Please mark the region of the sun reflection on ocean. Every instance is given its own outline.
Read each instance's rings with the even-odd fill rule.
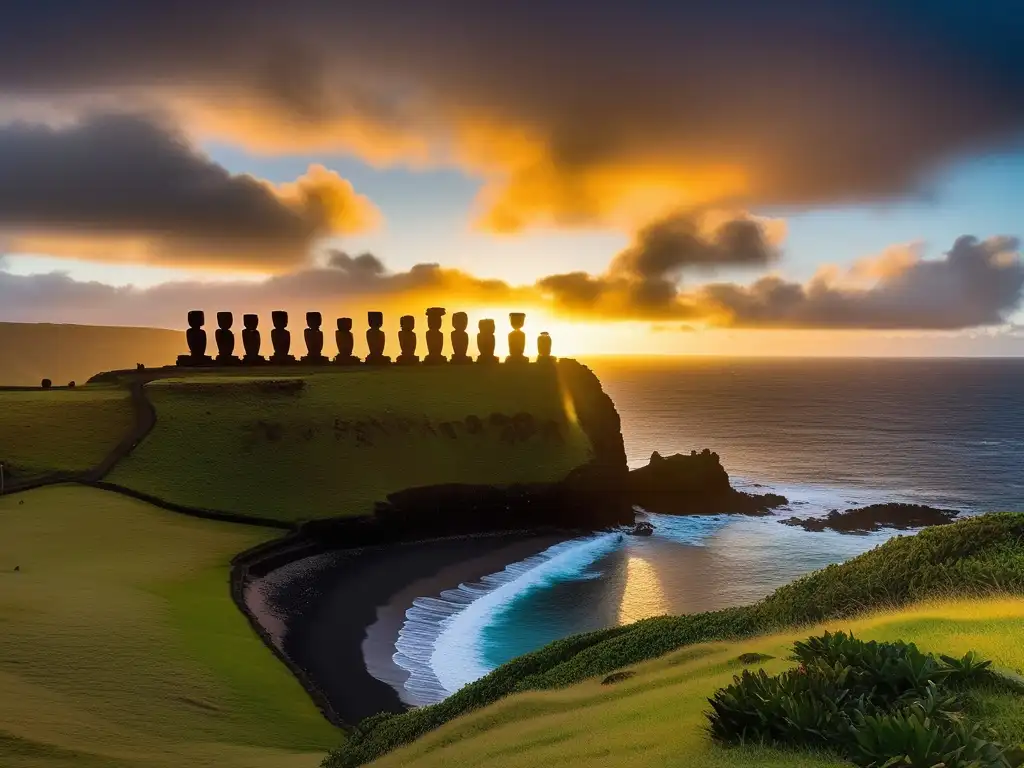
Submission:
[[[669,612],[669,605],[655,566],[645,559],[631,554],[627,558],[625,587],[621,599],[618,616],[619,624],[624,624],[651,617],[663,615]]]

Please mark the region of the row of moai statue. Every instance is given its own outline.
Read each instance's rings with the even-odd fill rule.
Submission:
[[[215,358],[207,355],[207,334],[204,328],[205,314],[201,309],[188,312],[187,341],[190,354],[178,356],[178,366],[217,365],[255,365],[269,362],[261,353],[261,337],[258,314],[244,314],[243,319],[242,342],[245,354],[241,357],[236,356],[232,312],[218,312],[215,337],[218,353]],[[272,364],[289,364],[298,362],[320,365],[332,362],[323,352],[324,344],[321,312],[306,312],[306,328],[303,335],[308,353],[298,361],[291,353],[291,333],[288,329],[288,312],[273,311],[271,339],[273,353],[268,360]],[[446,310],[438,306],[426,310],[428,329],[425,334],[428,354],[422,360],[423,364],[466,364],[475,362],[469,355],[468,315],[464,312],[453,313],[451,337],[452,353],[450,359],[443,354],[444,336],[441,327]],[[366,339],[369,353],[364,362],[353,354],[355,341],[351,317],[338,318],[335,336],[338,350],[334,363],[344,365],[388,365],[393,361],[384,354],[386,335],[383,329],[384,317],[382,312],[369,312]],[[398,336],[401,352],[394,362],[403,365],[419,364],[414,316],[402,316]],[[525,355],[526,337],[522,330],[526,313],[510,313],[509,354],[506,363],[525,363],[530,361]],[[477,364],[499,363],[495,353],[495,323],[493,319],[479,320]],[[553,362],[551,337],[545,331],[538,336],[538,362]]]

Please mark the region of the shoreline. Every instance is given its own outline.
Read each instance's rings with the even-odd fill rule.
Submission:
[[[279,565],[258,577],[245,572],[240,585],[241,606],[268,645],[294,672],[333,723],[350,727],[364,718],[382,712],[403,712],[409,708],[392,685],[400,685],[409,675],[392,661],[399,630],[414,599],[472,582],[584,533],[580,531],[519,531],[436,539],[314,554]]]

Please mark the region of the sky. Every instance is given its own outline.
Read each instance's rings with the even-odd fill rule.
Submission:
[[[550,331],[557,354],[916,355],[1024,355],[1022,233],[1024,221],[1024,12],[1011,0],[933,0],[645,2],[554,0],[544,4],[421,0],[417,3],[329,1],[143,4],[121,0],[11,0],[0,11],[0,320],[182,328],[188,309],[261,313],[289,309],[297,331],[307,310],[355,318],[358,330],[370,309],[386,312],[385,331],[397,330],[399,316],[438,306],[506,324],[508,311],[526,311],[528,335]]]

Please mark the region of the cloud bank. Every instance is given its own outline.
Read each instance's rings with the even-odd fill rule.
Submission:
[[[92,116],[58,128],[36,123],[15,123],[0,127],[0,231],[7,250],[87,257],[101,260],[122,259],[146,263],[226,266],[250,270],[275,271],[307,262],[311,245],[320,237],[364,229],[376,222],[377,210],[344,179],[318,165],[291,184],[275,186],[252,177],[230,173],[191,146],[182,135],[153,118],[129,114]]]
[[[72,0],[13,0],[5,5],[0,38],[0,113],[74,114],[84,104],[154,104],[173,112],[193,136],[220,136],[268,150],[342,148],[375,162],[460,165],[485,179],[480,222],[493,230],[512,231],[535,225],[622,225],[632,227],[678,206],[813,205],[919,193],[947,160],[1019,140],[1024,121],[1024,20],[1014,4],[997,0],[962,2],[848,0],[726,0],[700,4],[659,1],[563,0],[542,5],[439,0],[363,3],[322,0],[145,3],[94,0],[86,13]]]
[[[359,315],[370,309],[383,309],[391,318],[441,303],[450,309],[495,307],[556,311],[562,316],[595,321],[646,320],[663,329],[676,320],[688,327],[744,327],[794,329],[897,330],[952,330],[1008,324],[1008,316],[1020,307],[1024,285],[1024,264],[1017,239],[960,237],[941,259],[925,259],[919,247],[896,248],[844,271],[828,267],[804,285],[766,276],[749,285],[717,283],[687,287],[669,276],[685,274],[694,263],[707,268],[705,248],[715,249],[715,264],[741,263],[759,253],[758,260],[770,255],[749,248],[748,235],[736,239],[736,247],[726,249],[719,233],[670,257],[645,249],[645,244],[664,244],[660,237],[642,238],[619,255],[604,275],[580,273],[548,276],[529,286],[515,286],[432,264],[419,264],[406,271],[391,272],[373,254],[332,253],[327,263],[256,282],[168,283],[145,289],[76,281],[64,274],[17,275],[0,270],[0,320],[118,324],[131,317],[134,324],[182,328],[186,311],[195,308],[267,314],[274,309],[287,309],[297,314],[315,308],[328,316]]]

